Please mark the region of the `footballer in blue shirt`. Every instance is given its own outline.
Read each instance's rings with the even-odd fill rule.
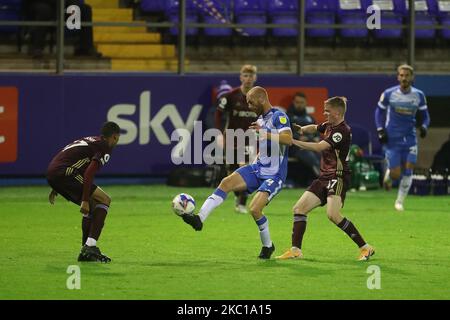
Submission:
[[[262,210],[281,190],[287,174],[288,147],[292,142],[292,134],[289,119],[285,113],[272,107],[269,101],[265,88],[255,86],[247,93],[246,98],[250,110],[258,115],[257,121],[252,123],[249,128],[254,130],[260,134],[259,152],[253,163],[239,168],[223,179],[215,191],[204,202],[198,214],[186,214],[182,215],[183,220],[197,231],[202,230],[203,223],[214,209],[223,203],[229,192],[246,191],[250,194],[257,191],[248,208],[259,230],[262,248],[258,258],[263,259],[270,259],[275,247],[270,237],[268,218],[263,214]]]
[[[399,66],[397,70],[397,78],[399,85],[386,89],[382,94],[375,112],[375,121],[380,142],[384,145],[385,155],[388,167],[384,177],[384,185],[387,190],[391,189],[393,180],[400,179],[397,198],[394,206],[396,210],[401,211],[405,210],[403,204],[406,197],[412,184],[412,177],[414,166],[417,161],[417,152],[418,154],[416,131],[416,112],[421,113],[422,123],[418,126],[421,138],[425,138],[430,122],[430,118],[424,93],[420,90],[412,86],[414,78],[414,69],[410,66],[405,64]]]

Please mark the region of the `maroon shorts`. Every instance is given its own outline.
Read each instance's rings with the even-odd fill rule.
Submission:
[[[350,175],[347,175],[343,177],[337,177],[331,178],[320,177],[312,182],[306,191],[309,191],[316,195],[321,201],[321,206],[324,206],[327,202],[327,197],[332,195],[336,195],[341,197],[342,203],[343,208],[345,199],[346,193],[350,185]]]
[[[66,199],[78,205],[81,205],[82,196],[83,192],[83,178],[80,174],[66,175],[63,173],[61,174],[48,174],[47,177],[48,184],[51,186],[53,190],[60,194]],[[92,184],[91,189],[89,195],[93,194],[97,187],[95,184]]]

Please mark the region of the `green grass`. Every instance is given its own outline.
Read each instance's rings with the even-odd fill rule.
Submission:
[[[103,189],[112,196],[113,202],[98,246],[114,260],[111,264],[77,263],[76,259],[80,249],[80,214],[76,206],[59,197],[53,207],[47,201],[48,187],[0,188],[0,231],[1,237],[0,272],[0,299],[450,299],[450,293],[450,201],[449,197],[409,197],[405,205],[407,211],[398,214],[393,208],[394,193],[379,191],[348,193],[343,214],[354,222],[368,242],[377,248],[376,254],[370,262],[356,262],[357,246],[340,230],[327,220],[324,208],[316,209],[309,217],[303,248],[305,259],[292,261],[259,261],[256,257],[260,249],[258,229],[250,216],[235,214],[232,196],[209,217],[202,232],[196,232],[171,212],[170,205],[173,196],[182,191],[194,195],[198,208],[213,189],[183,189],[160,186],[107,186]],[[296,189],[282,191],[264,211],[269,218],[271,235],[277,247],[276,256],[290,246],[292,220],[291,207],[303,190]],[[81,269],[81,290],[70,290],[66,288],[68,265],[79,265]],[[366,271],[370,265],[378,265],[381,271],[381,289],[368,290],[366,283],[370,275]]]

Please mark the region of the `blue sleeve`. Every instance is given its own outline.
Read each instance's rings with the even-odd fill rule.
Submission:
[[[284,112],[278,111],[279,112],[275,112],[272,118],[272,122],[276,129],[280,132],[288,129],[291,130],[290,126],[290,122],[289,118]]]
[[[422,121],[421,126],[428,128],[430,124],[430,118],[429,113],[427,109],[421,110],[419,108],[419,112],[422,118]]]
[[[419,110],[426,110],[427,108],[427,104],[425,94],[424,96],[423,92],[419,92]]]
[[[390,93],[389,91],[384,91],[381,95],[378,103],[378,107],[381,109],[386,110],[389,105],[389,101]]]
[[[386,110],[381,108],[378,106],[377,105],[375,112],[375,122],[377,130],[381,128],[384,128],[384,122],[386,111]]]

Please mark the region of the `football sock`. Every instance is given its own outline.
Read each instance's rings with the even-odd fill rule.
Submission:
[[[96,246],[96,240],[90,237],[88,237],[86,241],[86,245],[89,246]]]
[[[82,244],[83,246],[86,242],[87,238],[88,238],[91,225],[91,221],[92,221],[91,217],[84,217],[83,215],[82,222]]]
[[[203,204],[198,214],[202,222],[204,222],[212,211],[218,206],[223,203],[224,200],[226,199],[227,195],[224,191],[218,188],[213,192],[215,193],[211,194]]]
[[[272,246],[272,242],[270,237],[269,226],[268,220],[266,216],[263,215],[259,220],[255,221],[260,231],[260,235],[261,241],[264,247],[270,247]]]
[[[412,184],[412,175],[406,176],[404,175],[401,179],[400,183],[399,184],[397,200],[398,202],[403,203],[403,202],[407,195],[409,191]]]
[[[359,248],[363,247],[366,243],[356,228],[351,221],[345,218],[337,225],[340,229],[341,229],[357,244]]]
[[[107,205],[101,204],[97,204],[93,212],[92,220],[89,235],[89,237],[95,239],[97,242],[99,238],[103,227],[109,207]]]
[[[239,204],[240,200],[240,192],[238,191],[234,191],[235,199],[235,205],[237,206]]]
[[[248,195],[249,194],[245,191],[243,191],[239,193],[239,203],[240,205],[244,205],[245,206],[247,201]]]
[[[307,216],[303,214],[294,214],[294,218],[292,236],[292,246],[301,249],[303,236],[306,230],[307,218]]]

